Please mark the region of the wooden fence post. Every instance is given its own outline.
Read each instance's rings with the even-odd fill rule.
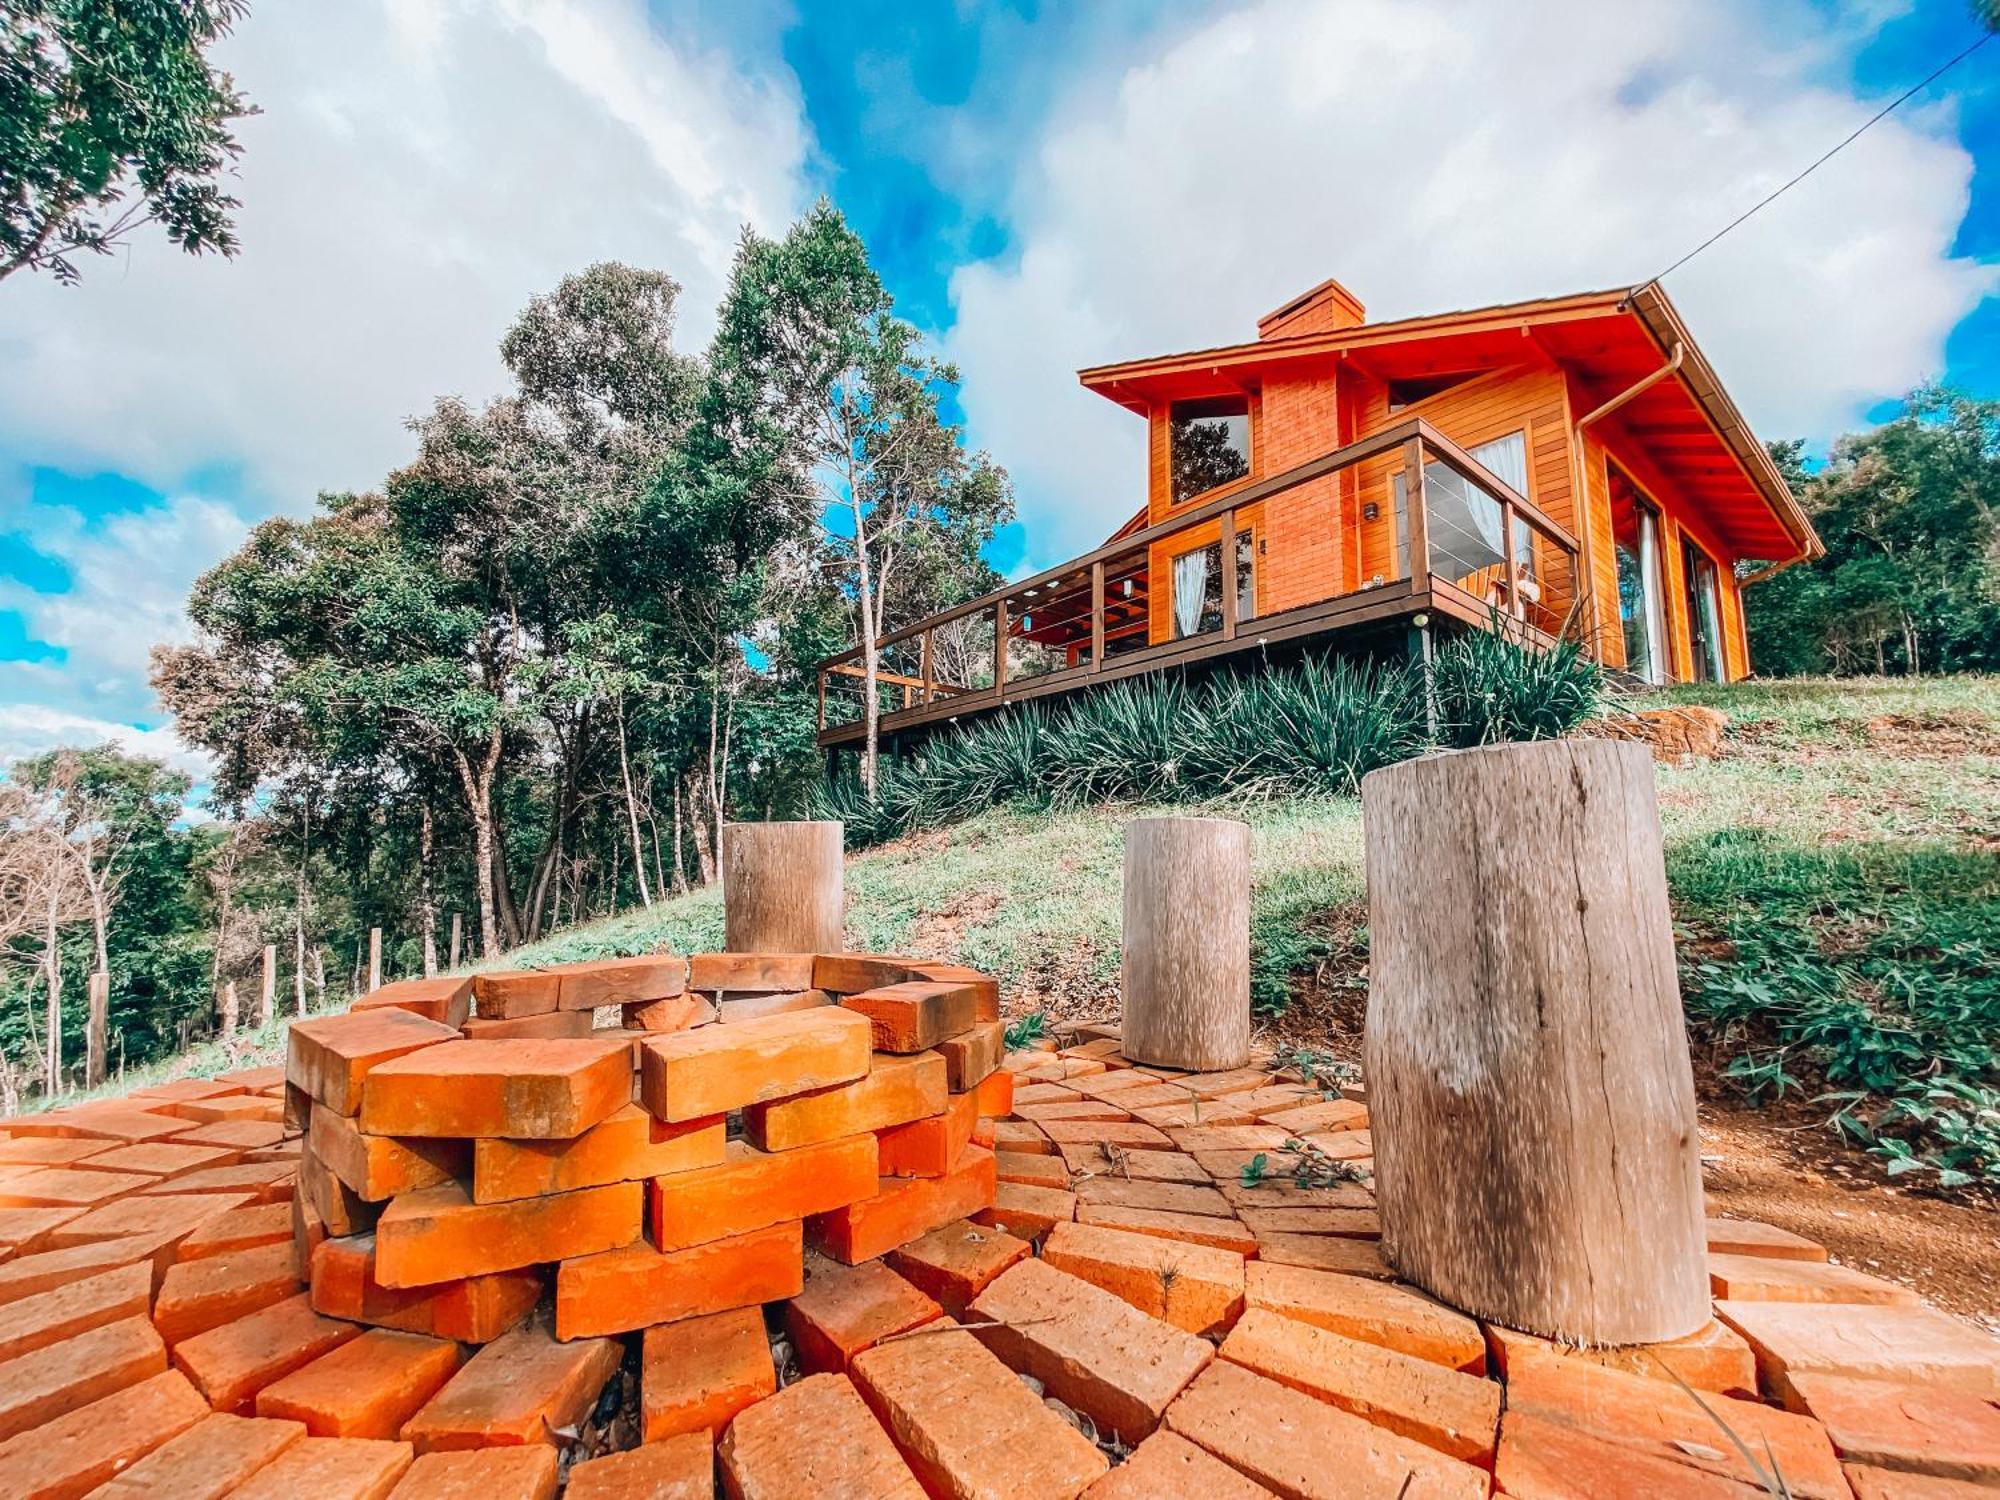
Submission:
[[[260,1029],[269,1027],[274,1017],[277,967],[276,944],[266,944],[263,950],[261,978],[257,1022]]]
[[[1710,1316],[1695,1097],[1677,982],[1651,755],[1639,745],[1587,739],[1496,746],[1425,757],[1373,772],[1362,781],[1370,943],[1365,1059],[1384,1254],[1400,1276],[1474,1316],[1531,1333],[1591,1345],[1662,1341],[1694,1333]]]
[[[370,928],[368,943],[368,975],[367,992],[372,993],[381,987],[382,963],[382,932],[379,926]]]
[[[1238,820],[1172,816],[1135,819],[1125,827],[1122,986],[1123,1008],[1121,1052],[1133,1062],[1198,1071],[1226,1070],[1246,1066],[1250,1055],[1249,930],[1249,827]]]
[[[838,820],[726,824],[723,831],[723,869],[725,908],[725,950],[732,952],[806,953],[843,951],[843,826]]]

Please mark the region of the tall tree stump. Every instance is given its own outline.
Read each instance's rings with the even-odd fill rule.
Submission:
[[[1121,1052],[1133,1062],[1197,1071],[1226,1070],[1246,1066],[1250,1055],[1249,928],[1249,828],[1235,820],[1188,817],[1137,818],[1125,826]]]
[[[726,824],[723,831],[723,871],[725,906],[725,949],[731,952],[807,953],[843,951],[843,826],[838,820]]]
[[[1597,739],[1498,746],[1426,757],[1373,772],[1362,781],[1370,928],[1365,1060],[1384,1253],[1400,1275],[1458,1308],[1505,1326],[1586,1345],[1649,1342],[1689,1335],[1710,1317],[1695,1099],[1673,951],[1652,762],[1644,746]]]

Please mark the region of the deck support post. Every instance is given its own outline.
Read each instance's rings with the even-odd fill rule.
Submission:
[[[843,951],[843,826],[838,820],[724,824],[722,846],[726,951],[792,953],[836,952]]]
[[[1224,640],[1232,639],[1236,636],[1238,603],[1235,572],[1236,529],[1234,510],[1224,510],[1219,519],[1219,558],[1221,614],[1221,630]]]
[[[1643,745],[1585,739],[1491,746],[1424,757],[1369,773],[1362,784],[1371,949],[1365,1054],[1384,1255],[1400,1277],[1476,1317],[1545,1337],[1589,1345],[1647,1343],[1689,1336],[1711,1317],[1695,1096],[1676,971],[1652,764]]]
[[[1135,819],[1125,825],[1121,1052],[1134,1063],[1198,1071],[1222,1071],[1246,1066],[1250,1056],[1249,923],[1250,919],[1249,826],[1236,820],[1172,816]]]
[[[996,701],[1004,701],[1007,663],[1008,615],[1008,601],[1003,598],[995,602],[994,679],[994,689]]]
[[[1403,447],[1408,578],[1414,588],[1428,589],[1430,571],[1423,443],[1421,437],[1411,437]]]
[[[1091,671],[1102,671],[1106,638],[1105,617],[1105,572],[1103,560],[1091,563]]]

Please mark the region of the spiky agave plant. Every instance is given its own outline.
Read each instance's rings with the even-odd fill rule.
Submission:
[[[1188,733],[1189,694],[1180,676],[1164,675],[1138,684],[1124,683],[1074,699],[1051,724],[1046,738],[1052,777],[1050,792],[1056,805],[1072,807],[1117,800],[1178,800],[1186,794],[1181,786],[1180,755]]]
[[[1421,677],[1403,663],[1355,664],[1342,658],[1309,657],[1294,669],[1254,683],[1250,700],[1257,720],[1257,732],[1292,793],[1352,793],[1367,771],[1422,753],[1428,741]]]
[[[1567,634],[1547,649],[1535,649],[1516,641],[1513,624],[1496,613],[1489,630],[1473,630],[1441,647],[1433,657],[1430,677],[1441,741],[1455,748],[1557,737],[1573,729],[1600,706],[1604,691],[1604,674],[1582,640]]]

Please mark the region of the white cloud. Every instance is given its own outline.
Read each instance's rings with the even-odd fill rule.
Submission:
[[[16,760],[65,746],[93,746],[109,742],[131,754],[159,760],[189,775],[197,784],[208,778],[211,768],[205,756],[187,749],[171,728],[142,729],[128,724],[94,718],[38,704],[0,704],[0,774]]]
[[[684,283],[682,346],[704,342],[741,224],[777,230],[804,205],[808,135],[790,75],[766,76],[650,24],[639,0],[295,0],[258,6],[221,55],[262,114],[241,124],[239,257],[191,259],[144,230],[118,259],[87,262],[80,289],[23,274],[0,286],[0,458],[78,473],[121,472],[172,496],[201,487],[202,472],[225,472],[249,516],[308,510],[317,491],[371,486],[411,451],[403,422],[446,392],[481,398],[503,387],[497,341],[526,299],[595,259],[620,259],[666,270]],[[87,526],[76,515],[0,494],[0,531],[18,529],[73,570],[78,587],[67,597],[8,590],[0,605],[27,613],[31,632],[70,650],[65,664],[0,664],[0,711],[23,725],[157,718],[144,684],[145,649],[186,629],[180,607],[192,579],[240,539],[246,522],[214,500],[178,499],[161,510]],[[4,703],[20,696],[54,707],[55,722]]]
[[[1015,472],[1038,565],[1095,544],[1143,501],[1143,435],[1137,418],[1074,385],[1078,366],[1254,337],[1254,318],[1329,274],[1343,279],[1379,319],[1622,284],[1651,276],[1840,138],[1877,106],[1820,82],[1854,38],[1800,6],[1753,27],[1748,8],[1711,0],[1661,7],[1546,0],[1530,7],[1465,6],[1446,0],[1267,0],[1192,31],[1118,80],[1093,79],[1054,114],[1015,192],[1010,256],[956,273],[950,353],[963,365],[972,431]],[[1803,185],[1670,279],[1667,287],[1760,434],[1828,436],[1855,422],[1868,404],[1942,370],[1945,334],[1997,282],[1993,268],[1950,258],[1950,243],[1967,206],[1972,160],[1952,139],[1949,111],[1904,108]]]

